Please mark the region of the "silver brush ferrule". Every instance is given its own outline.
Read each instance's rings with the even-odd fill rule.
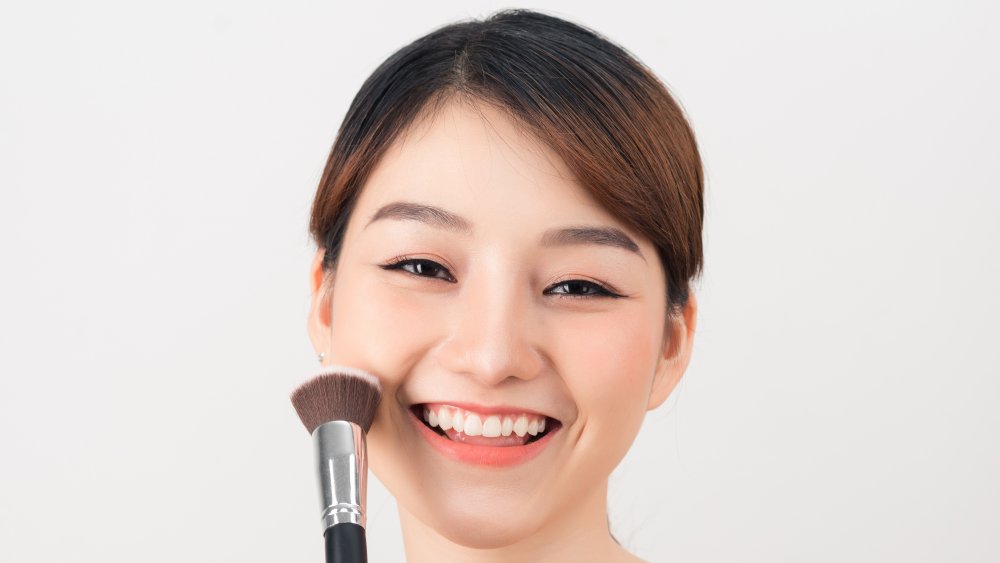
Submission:
[[[366,527],[365,505],[366,506],[367,463],[365,433],[358,424],[347,421],[331,421],[318,426],[313,433],[317,466],[323,531],[336,524],[348,522]]]

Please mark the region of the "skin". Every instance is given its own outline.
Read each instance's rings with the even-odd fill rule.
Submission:
[[[662,405],[681,378],[690,359],[698,307],[693,293],[682,314],[665,324],[666,279],[653,245],[606,212],[580,187],[562,161],[496,108],[467,101],[450,101],[438,112],[417,122],[388,149],[364,188],[349,222],[336,272],[329,278],[322,270],[318,251],[309,273],[313,297],[307,325],[315,351],[325,353],[325,363],[355,366],[377,375],[383,383],[383,398],[368,436],[369,467],[396,498],[408,561],[639,561],[613,541],[606,522],[608,477],[632,444],[647,411]],[[461,463],[443,457],[418,434],[408,411],[411,404],[450,401],[525,407],[558,419],[563,426],[540,456],[514,467],[492,468]],[[543,247],[538,243],[543,230],[573,225],[612,226],[630,235],[646,259],[621,248],[589,244]],[[386,219],[367,224],[381,205],[402,200],[434,205],[468,219],[474,232],[463,235],[413,220]],[[435,262],[390,271],[380,267],[401,256]],[[621,298],[601,297],[593,287],[561,283],[574,280],[607,284]]]

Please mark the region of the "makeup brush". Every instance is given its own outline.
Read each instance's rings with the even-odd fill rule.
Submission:
[[[299,417],[312,436],[316,455],[323,531],[325,539],[327,563],[367,563],[367,549],[365,532],[367,467],[366,434],[370,428],[381,398],[381,385],[377,377],[362,370],[340,365],[328,365],[321,368],[291,393],[291,400]]]

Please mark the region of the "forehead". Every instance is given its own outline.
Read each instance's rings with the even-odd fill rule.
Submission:
[[[376,209],[395,200],[416,201],[444,207],[470,219],[478,227],[486,228],[496,221],[517,222],[527,229],[538,230],[544,225],[587,222],[615,226],[628,232],[627,228],[601,207],[579,183],[561,158],[504,112],[487,104],[456,100],[447,102],[434,112],[424,114],[387,149],[371,174],[359,199],[358,208],[365,216],[359,221],[367,222]]]

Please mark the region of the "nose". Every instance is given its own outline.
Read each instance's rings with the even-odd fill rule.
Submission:
[[[537,324],[533,320],[533,302],[531,293],[510,278],[502,279],[498,276],[484,276],[477,281],[468,280],[447,310],[449,331],[446,339],[438,349],[438,358],[443,368],[455,373],[474,378],[485,386],[495,386],[510,378],[526,380],[535,378],[544,369],[545,359],[539,348]]]

